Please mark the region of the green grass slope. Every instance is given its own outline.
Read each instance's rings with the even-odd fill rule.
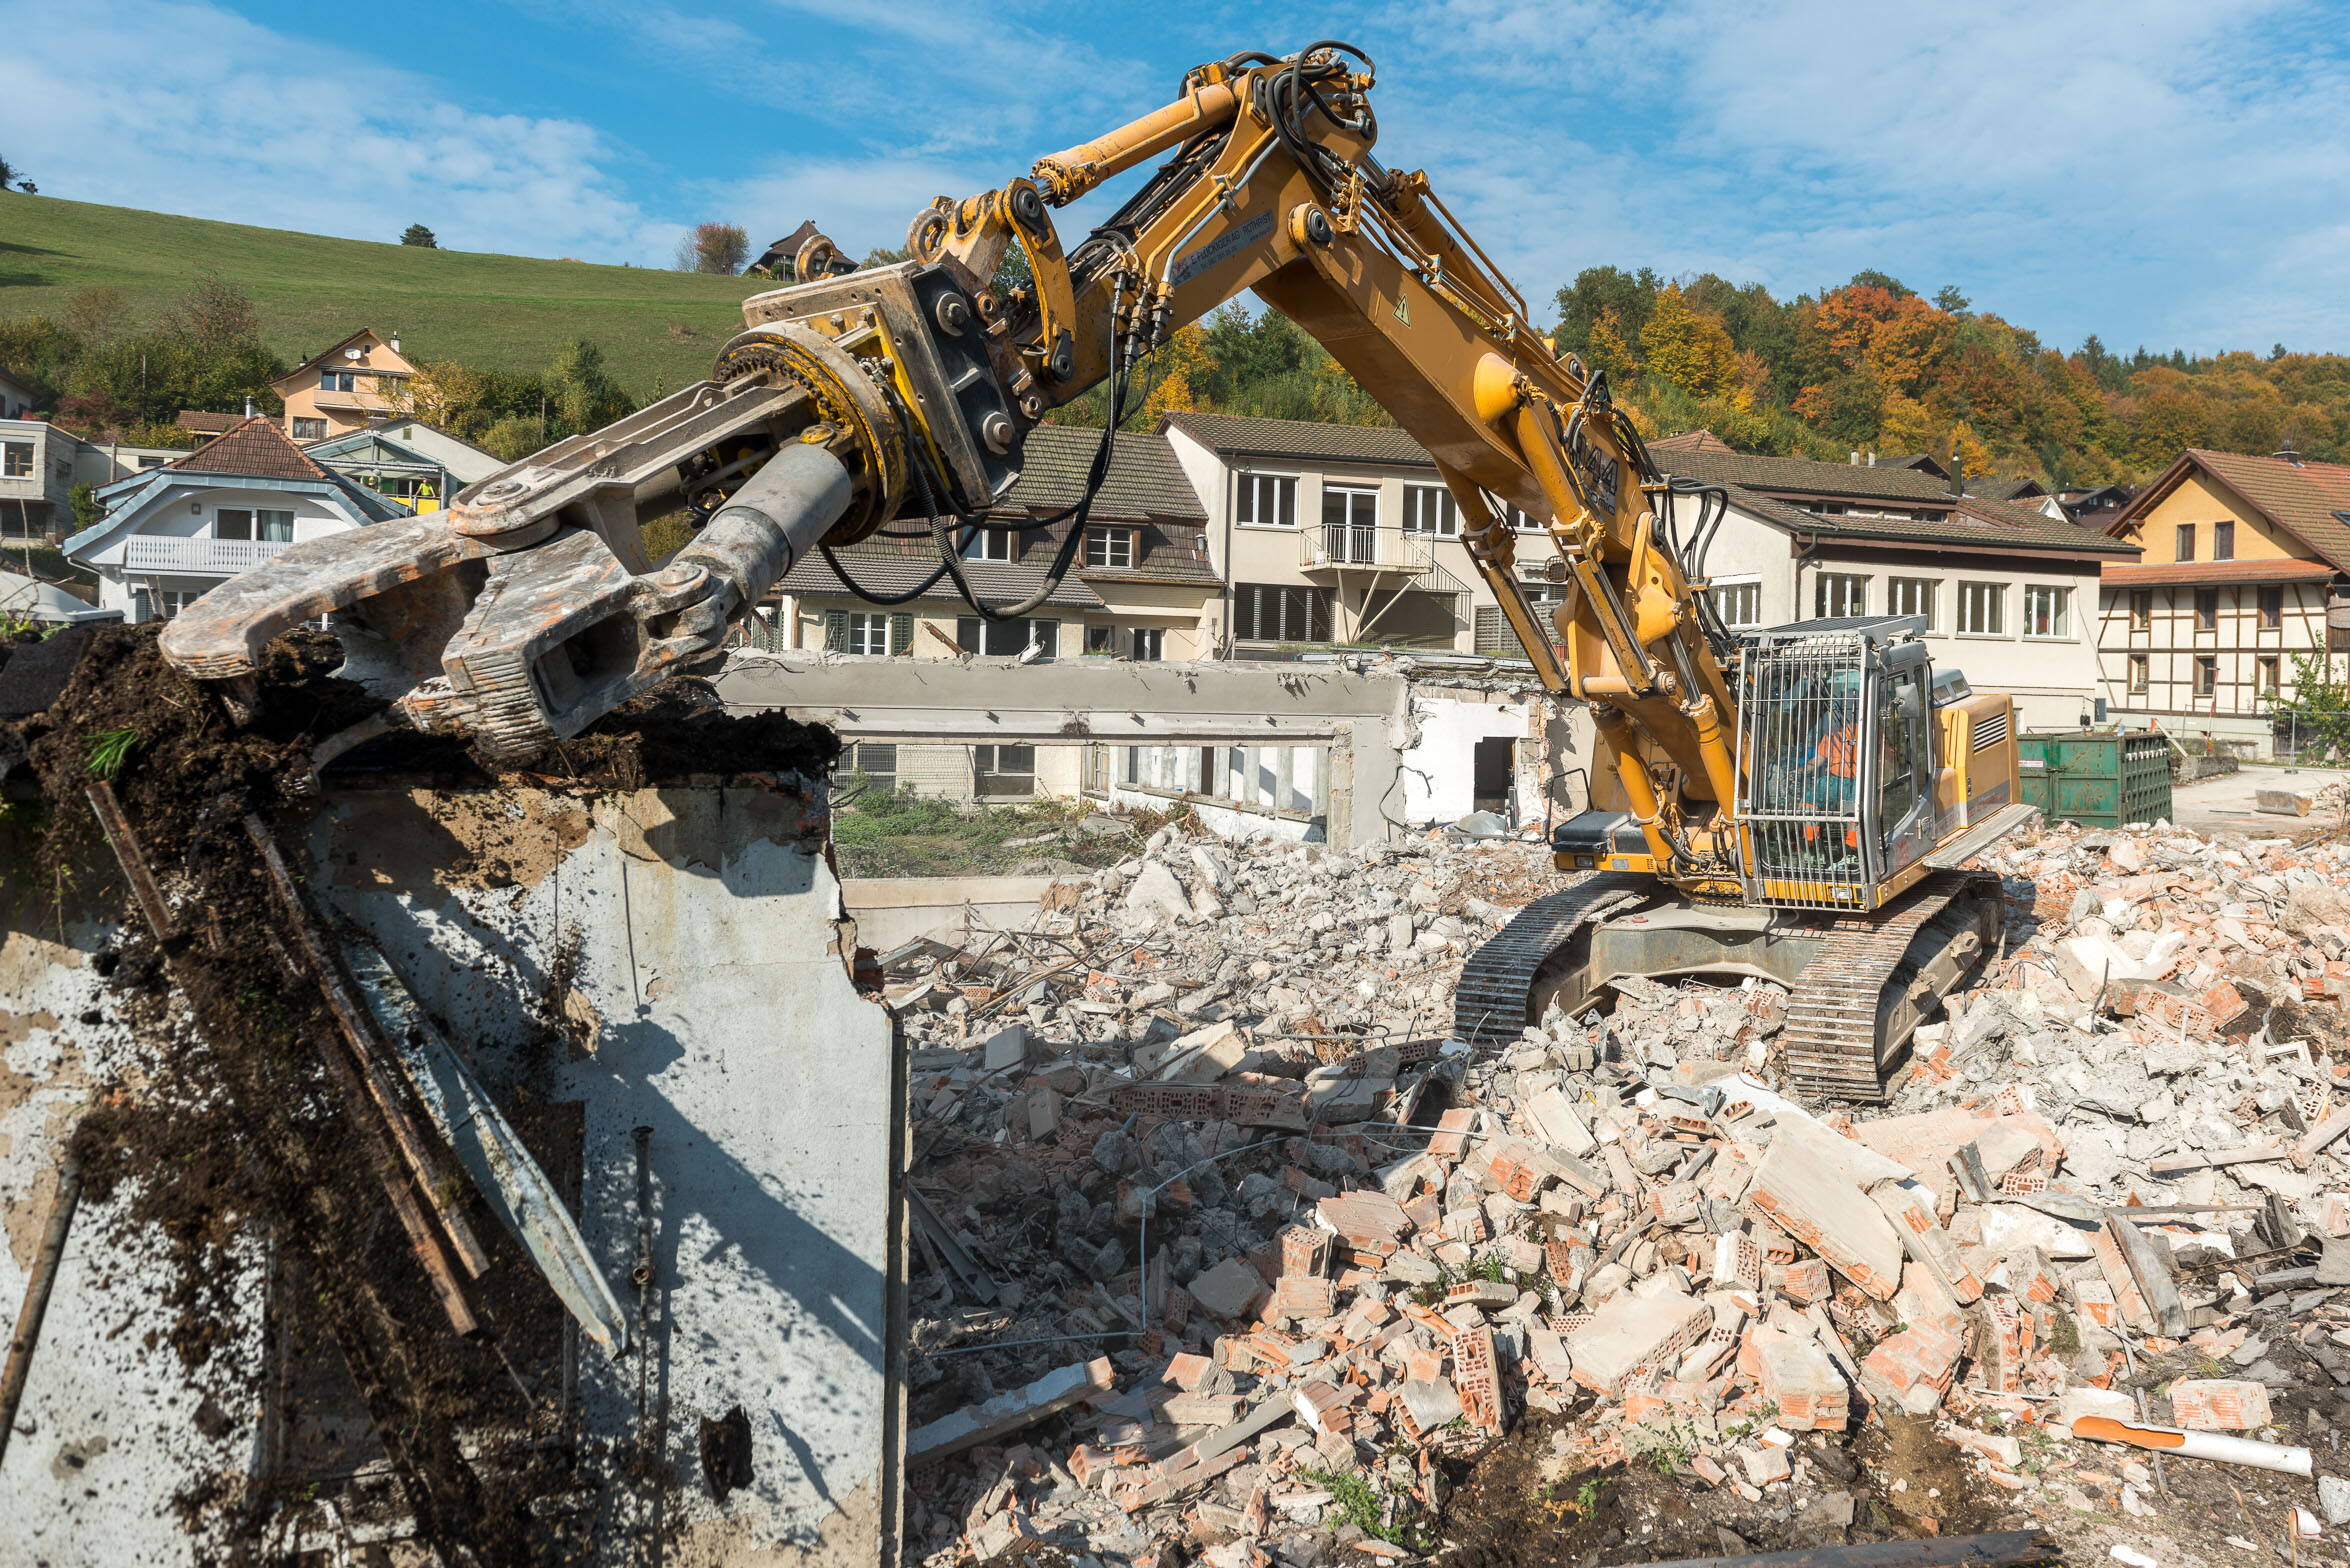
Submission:
[[[571,338],[586,336],[602,345],[610,372],[641,396],[706,376],[714,352],[740,325],[740,299],[774,284],[768,281],[364,242],[13,193],[0,196],[0,316],[54,312],[74,290],[90,286],[115,287],[143,317],[208,270],[243,287],[257,304],[269,346],[293,364],[363,327],[401,335],[404,351],[415,361],[454,359],[484,369],[541,370]],[[673,321],[690,329],[691,337],[671,332]]]

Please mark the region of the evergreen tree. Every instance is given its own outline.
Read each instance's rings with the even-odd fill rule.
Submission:
[[[431,229],[420,223],[412,223],[402,234],[400,243],[405,246],[425,248],[439,248],[436,236]]]

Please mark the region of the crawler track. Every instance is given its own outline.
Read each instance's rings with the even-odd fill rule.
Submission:
[[[1872,916],[1838,919],[1803,973],[1791,999],[1781,1038],[1789,1082],[1798,1090],[1818,1096],[1882,1101],[1892,1069],[1916,1022],[1888,1029],[1888,989],[1901,985],[1905,968],[1914,976],[1936,955],[1911,952],[1920,931],[1945,913],[1967,913],[1966,904],[1983,901],[1974,912],[1988,941],[1996,941],[2003,913],[2003,895],[1997,876],[1981,871],[1949,871],[1927,878],[1887,909]]]
[[[1544,963],[1588,924],[1655,896],[1659,884],[1639,875],[1609,872],[1589,875],[1556,893],[1533,900],[1466,960],[1456,991],[1454,1034],[1478,1049],[1500,1048],[1518,1040],[1527,1024],[1534,984]]]

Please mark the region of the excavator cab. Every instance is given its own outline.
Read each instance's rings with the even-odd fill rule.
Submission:
[[[1794,909],[1871,910],[1897,889],[1889,888],[1933,846],[1936,764],[1932,710],[1933,674],[1920,617],[1834,617],[1767,629],[1745,637],[1739,678],[1742,721],[1750,741],[1741,769],[1738,817],[1747,833],[1747,897],[1757,905]]]

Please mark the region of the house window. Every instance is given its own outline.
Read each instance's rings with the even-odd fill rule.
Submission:
[[[2213,523],[2212,559],[2217,562],[2234,559],[2233,549],[2235,526],[2234,521],[2221,521]]]
[[[1142,628],[1132,631],[1132,657],[1138,660],[1158,661],[1164,658],[1164,628]]]
[[[2260,586],[2257,591],[2258,627],[2264,630],[2281,629],[2282,587],[2275,585]]]
[[[31,478],[34,472],[33,445],[28,442],[0,442],[0,477],[13,478]]]
[[[356,389],[356,377],[354,373],[347,371],[325,370],[320,373],[320,391],[353,393]]]
[[[861,777],[868,781],[874,793],[891,793],[897,788],[898,750],[896,743],[856,742],[844,747],[838,770],[842,777]]]
[[[889,616],[884,612],[848,612],[845,641],[842,651],[853,654],[886,656],[890,653]]]
[[[1545,531],[1546,525],[1543,521],[1520,509],[1513,507],[1509,509],[1509,525],[1515,531],[1529,533]]]
[[[1888,612],[1895,615],[1915,615],[1923,618],[1928,632],[1935,629],[1936,590],[1937,582],[1933,579],[1895,577],[1888,580]]]
[[[964,559],[976,561],[1007,562],[1015,557],[1014,535],[1008,531],[982,528],[977,530],[963,545],[961,553]]]
[[[2152,590],[2132,590],[2129,603],[2129,625],[2132,630],[2146,631],[2151,629]]]
[[[214,538],[228,540],[258,540],[266,542],[291,542],[293,535],[294,512],[286,510],[220,508],[216,513]]]
[[[1019,657],[1033,653],[1048,657],[1057,652],[1059,621],[1050,619],[1023,619],[983,622],[979,617],[962,617],[957,620],[956,642],[973,653],[995,656]]]
[[[2256,660],[2256,672],[2258,691],[2274,696],[2280,689],[2280,660],[2278,655],[2261,655]]]
[[[1324,485],[1322,508],[1325,552],[1332,561],[1370,565],[1377,560],[1376,524],[1378,492],[1374,489]]]
[[[2127,672],[2127,689],[2130,693],[2141,694],[2147,692],[2149,684],[2150,656],[2142,653],[2128,655]]]
[[[1404,513],[1402,527],[1404,532],[1449,538],[1457,537],[1459,532],[1458,514],[1451,493],[1443,486],[1412,484],[1404,487]]]
[[[1030,797],[1036,793],[1036,748],[1031,744],[976,745],[973,749],[973,793],[980,799]]]
[[[2004,635],[2004,584],[1987,582],[1963,582],[1959,584],[1958,631],[1961,635],[1994,636]]]
[[[1135,531],[1130,529],[1089,529],[1085,541],[1085,564],[1090,567],[1128,568],[1134,564],[1135,548]]]
[[[1332,633],[1329,591],[1313,587],[1239,583],[1233,587],[1233,636],[1238,641],[1265,642],[1326,642]]]
[[[298,441],[324,439],[327,434],[327,421],[321,417],[296,417],[292,418],[292,437]]]
[[[1290,528],[1296,525],[1296,498],[1297,480],[1295,476],[1243,472],[1238,476],[1234,520],[1241,526]]]
[[[2061,586],[2029,584],[2024,589],[2024,636],[2039,638],[2063,638],[2069,636],[2069,608],[2070,588]]]
[[[170,620],[186,609],[202,596],[202,590],[154,590],[148,595],[151,618],[159,620]]]
[[[2214,588],[2200,588],[2195,591],[2195,624],[2198,631],[2216,631],[2218,606],[2218,590]]]
[[[1733,629],[1754,628],[1761,624],[1761,584],[1759,580],[1734,583],[1712,583],[1707,590],[1724,625]]]
[[[142,471],[163,466],[167,460],[158,456],[142,455],[137,458],[137,466]]]
[[[1868,579],[1861,574],[1823,573],[1816,580],[1814,613],[1817,618],[1859,616],[1866,614],[1866,592]]]
[[[2215,656],[2204,655],[2195,657],[2194,672],[2194,696],[2207,697],[2214,695],[2216,686],[2217,660]]]
[[[1089,625],[1084,626],[1084,652],[1088,654],[1104,655],[1113,653],[1114,627],[1106,625]]]
[[[2196,559],[2196,525],[2189,523],[2177,525],[2175,533],[2176,545],[2174,559],[2181,562],[2190,562]]]

